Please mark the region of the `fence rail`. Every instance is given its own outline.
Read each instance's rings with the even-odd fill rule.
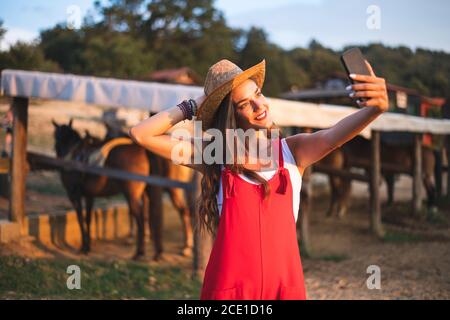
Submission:
[[[146,182],[147,184],[170,188],[181,188],[189,191],[193,191],[192,183],[188,182],[183,182],[153,175],[145,176],[127,172],[122,170],[104,167],[94,166],[71,160],[64,160],[47,156],[33,152],[27,152],[27,159],[33,169],[54,169],[73,170],[97,175],[106,176],[112,178],[124,180],[132,180]]]

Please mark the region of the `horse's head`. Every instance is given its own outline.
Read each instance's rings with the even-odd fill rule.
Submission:
[[[103,140],[100,139],[95,136],[91,135],[91,133],[86,128],[84,137],[83,139],[87,144],[92,145],[99,145],[103,144]]]
[[[81,138],[77,131],[72,128],[73,119],[70,119],[69,124],[63,124],[59,125],[52,119],[53,124],[55,129],[54,133],[55,149],[58,158],[61,158],[67,155],[74,146],[78,144],[81,140]]]

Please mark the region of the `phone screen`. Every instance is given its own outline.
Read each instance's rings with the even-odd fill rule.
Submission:
[[[350,74],[354,74],[371,75],[369,70],[365,62],[364,56],[362,54],[359,48],[352,48],[343,53],[341,57],[341,60],[346,70],[348,75]],[[354,83],[351,78],[352,83]]]

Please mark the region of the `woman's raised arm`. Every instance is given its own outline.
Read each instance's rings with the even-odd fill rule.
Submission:
[[[366,61],[372,76],[356,75],[351,75],[352,78],[360,83],[351,85],[353,92],[349,94],[352,99],[365,98],[366,100],[357,104],[364,108],[346,117],[330,128],[317,131],[313,133],[302,133],[288,137],[286,140],[296,160],[298,166],[301,172],[310,165],[318,161],[334,150],[353,138],[357,135],[371,122],[388,109],[388,100],[385,79],[376,77],[369,63]]]
[[[173,151],[176,146],[178,152],[182,152],[182,157],[177,157],[177,161],[181,164],[202,171],[203,166],[200,164],[194,164],[193,160],[194,148],[193,140],[189,139],[176,139],[166,132],[181,121],[185,120],[185,116],[182,110],[177,106],[160,112],[142,121],[129,129],[128,134],[136,143],[156,154],[173,161]],[[195,99],[197,106],[201,104],[204,98],[204,96]]]

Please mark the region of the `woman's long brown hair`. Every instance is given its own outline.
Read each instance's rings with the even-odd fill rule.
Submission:
[[[210,165],[204,165],[203,177],[201,183],[201,191],[199,207],[196,223],[196,227],[200,227],[200,230],[206,230],[213,234],[215,234],[219,219],[219,215],[217,201],[217,195],[219,191],[219,187],[221,172],[221,163],[214,163]],[[212,127],[218,129],[222,134],[224,140],[222,145],[226,147],[226,129],[238,129],[236,122],[236,115],[234,106],[229,93],[223,100],[220,105],[212,123]],[[245,168],[242,164],[234,164],[230,166],[231,171],[237,174],[244,174],[245,176],[262,184],[264,188],[266,197],[270,192],[269,185],[266,180],[253,171]],[[279,129],[275,124],[270,129]],[[270,138],[270,130],[269,131],[269,136]]]

